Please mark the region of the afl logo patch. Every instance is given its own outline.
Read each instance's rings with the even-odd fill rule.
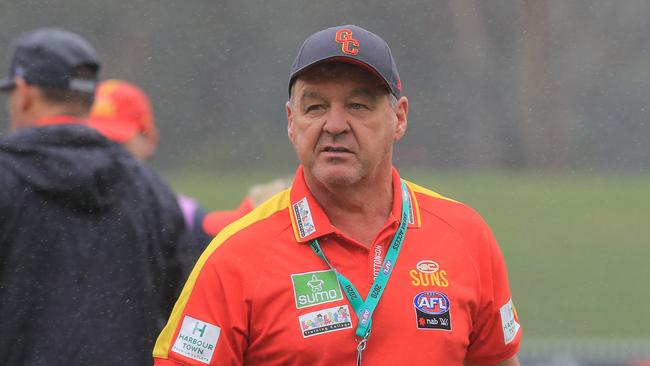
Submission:
[[[451,303],[449,299],[444,293],[435,291],[426,291],[418,293],[414,298],[413,303],[416,314],[416,323],[418,329],[430,329],[451,330],[451,318],[450,313],[451,307]]]

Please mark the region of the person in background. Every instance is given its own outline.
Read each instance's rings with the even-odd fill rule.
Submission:
[[[278,193],[290,186],[292,177],[283,177],[274,179],[270,181],[251,186],[246,195],[237,208],[233,210],[220,210],[208,212],[203,221],[203,228],[205,232],[214,237],[226,226],[232,223]]]
[[[78,35],[59,28],[42,28],[17,36],[12,46],[9,75],[0,81],[0,89],[7,97],[10,132],[0,138],[0,330],[0,365],[144,365],[150,363],[150,350],[170,311],[184,279],[183,269],[189,265],[185,250],[190,238],[173,193],[152,170],[135,159],[122,147],[109,140],[87,125],[86,118],[92,106],[100,67],[100,60],[90,43]]]
[[[89,126],[93,127],[108,138],[123,145],[133,156],[142,161],[149,161],[155,154],[159,140],[159,135],[154,122],[154,116],[149,97],[144,91],[137,86],[127,81],[113,79],[100,82],[96,92],[95,101],[88,120]],[[198,256],[212,238],[203,228],[203,222],[206,212],[198,203],[196,199],[182,194],[176,194],[177,201],[183,213],[186,225],[194,235],[196,244],[194,257]]]
[[[322,30],[306,38],[290,70],[286,107],[288,136],[300,162],[292,185],[220,232],[197,262],[152,353],[156,366],[243,365],[479,365],[519,366],[517,355],[522,332],[509,287],[505,264],[496,240],[484,220],[470,207],[403,179],[393,165],[393,146],[406,132],[409,106],[388,44],[375,34],[351,24]]]
[[[99,131],[108,138],[121,144],[137,158],[143,161],[148,161],[154,156],[159,140],[159,135],[155,125],[154,113],[149,97],[142,89],[130,82],[112,79],[101,82],[96,92],[95,101],[89,119],[89,125]],[[186,224],[195,237],[197,244],[195,257],[197,257],[215,235],[226,226],[244,215],[274,194],[289,186],[290,180],[282,177],[269,182],[253,185],[236,210],[217,210],[208,212],[198,204],[196,199],[177,193],[177,200],[183,212]]]

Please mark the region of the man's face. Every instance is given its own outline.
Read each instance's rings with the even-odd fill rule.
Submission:
[[[370,181],[390,172],[392,161],[392,144],[402,137],[405,131],[408,106],[407,100],[403,96],[394,106],[385,86],[378,77],[360,67],[344,63],[332,63],[321,66],[316,66],[304,72],[295,82],[291,101],[287,103],[288,135],[305,170],[305,174],[330,187],[353,185]]]

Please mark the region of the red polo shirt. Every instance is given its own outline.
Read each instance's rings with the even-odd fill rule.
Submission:
[[[394,203],[390,217],[369,248],[343,234],[333,226],[304,183],[303,170],[299,167],[293,185],[220,232],[199,259],[154,349],[155,365],[326,365],[353,364],[356,356],[355,332],[357,317],[332,272],[310,249],[308,241],[317,237],[330,263],[353,283],[365,299],[398,225],[401,209],[399,174],[393,169]],[[479,215],[466,206],[407,181],[412,204],[410,221],[403,245],[386,288],[372,318],[372,332],[363,356],[363,365],[421,364],[462,365],[465,359],[482,364],[494,364],[516,355],[521,335],[519,323],[512,302],[502,255],[491,232]]]

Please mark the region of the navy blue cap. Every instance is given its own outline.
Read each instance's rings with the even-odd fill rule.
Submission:
[[[344,25],[326,29],[313,34],[305,40],[291,68],[289,86],[289,92],[299,73],[312,66],[323,62],[334,61],[350,62],[365,67],[382,79],[390,91],[395,97],[399,97],[401,93],[401,84],[397,68],[388,44],[380,37],[369,31],[354,25]]]
[[[93,94],[98,80],[77,78],[78,67],[85,66],[97,73],[100,67],[100,62],[96,52],[89,42],[78,35],[58,28],[42,28],[19,35],[14,41],[9,76],[0,80],[0,90],[6,91],[12,89],[15,85],[15,76],[22,76],[28,84],[37,85],[43,87],[92,93]]]

